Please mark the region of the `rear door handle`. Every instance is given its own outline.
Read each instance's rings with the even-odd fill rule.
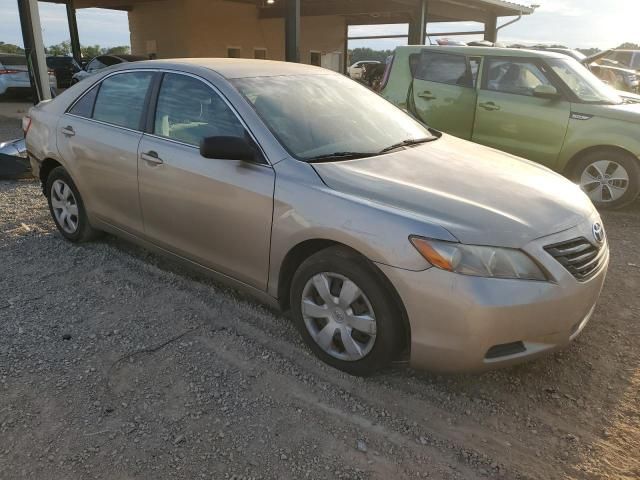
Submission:
[[[67,126],[63,128],[62,127],[61,131],[64,135],[69,136],[74,136],[75,134],[75,132],[72,126]]]
[[[157,165],[163,164],[163,160],[158,156],[157,152],[153,151],[148,151],[150,152],[143,153],[141,154],[140,158],[150,164]]]
[[[429,91],[425,91],[417,95],[419,97],[426,100],[434,100],[437,98]]]
[[[480,103],[479,106],[480,107],[488,111],[496,111],[500,110],[500,106],[497,105],[493,102],[487,102],[483,103]]]

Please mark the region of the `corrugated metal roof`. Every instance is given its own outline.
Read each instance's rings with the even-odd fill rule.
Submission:
[[[478,0],[478,2],[494,6],[521,12],[523,14],[532,14],[536,9],[532,7],[504,0]]]

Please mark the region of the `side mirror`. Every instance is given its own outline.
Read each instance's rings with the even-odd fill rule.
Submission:
[[[200,153],[203,157],[208,158],[224,160],[236,160],[254,162],[258,159],[258,151],[253,144],[249,142],[246,138],[238,136],[214,136],[202,139],[200,145]]]
[[[533,95],[536,97],[550,99],[557,99],[560,95],[555,87],[551,85],[538,85],[534,90]]]

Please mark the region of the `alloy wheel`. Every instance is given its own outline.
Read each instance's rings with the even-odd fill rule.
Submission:
[[[625,168],[617,162],[608,160],[600,160],[590,164],[584,169],[580,179],[580,185],[584,192],[589,196],[592,201],[600,204],[613,202],[621,198],[627,191],[629,187],[629,174]]]
[[[335,358],[345,361],[355,361],[360,360],[370,353],[375,343],[377,328],[376,317],[371,303],[362,290],[351,280],[340,274],[328,272],[323,272],[315,275],[308,280],[303,290],[301,305],[302,316],[306,327],[312,338],[323,351]]]
[[[71,188],[62,180],[58,179],[53,182],[50,193],[51,197],[51,204],[56,221],[63,231],[69,234],[73,234],[77,231],[79,218],[78,204]]]

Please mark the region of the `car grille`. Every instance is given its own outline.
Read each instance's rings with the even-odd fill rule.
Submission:
[[[598,247],[589,242],[586,238],[579,238],[547,246],[545,250],[569,271],[578,281],[587,280],[597,272],[605,259],[607,249],[605,244]]]

